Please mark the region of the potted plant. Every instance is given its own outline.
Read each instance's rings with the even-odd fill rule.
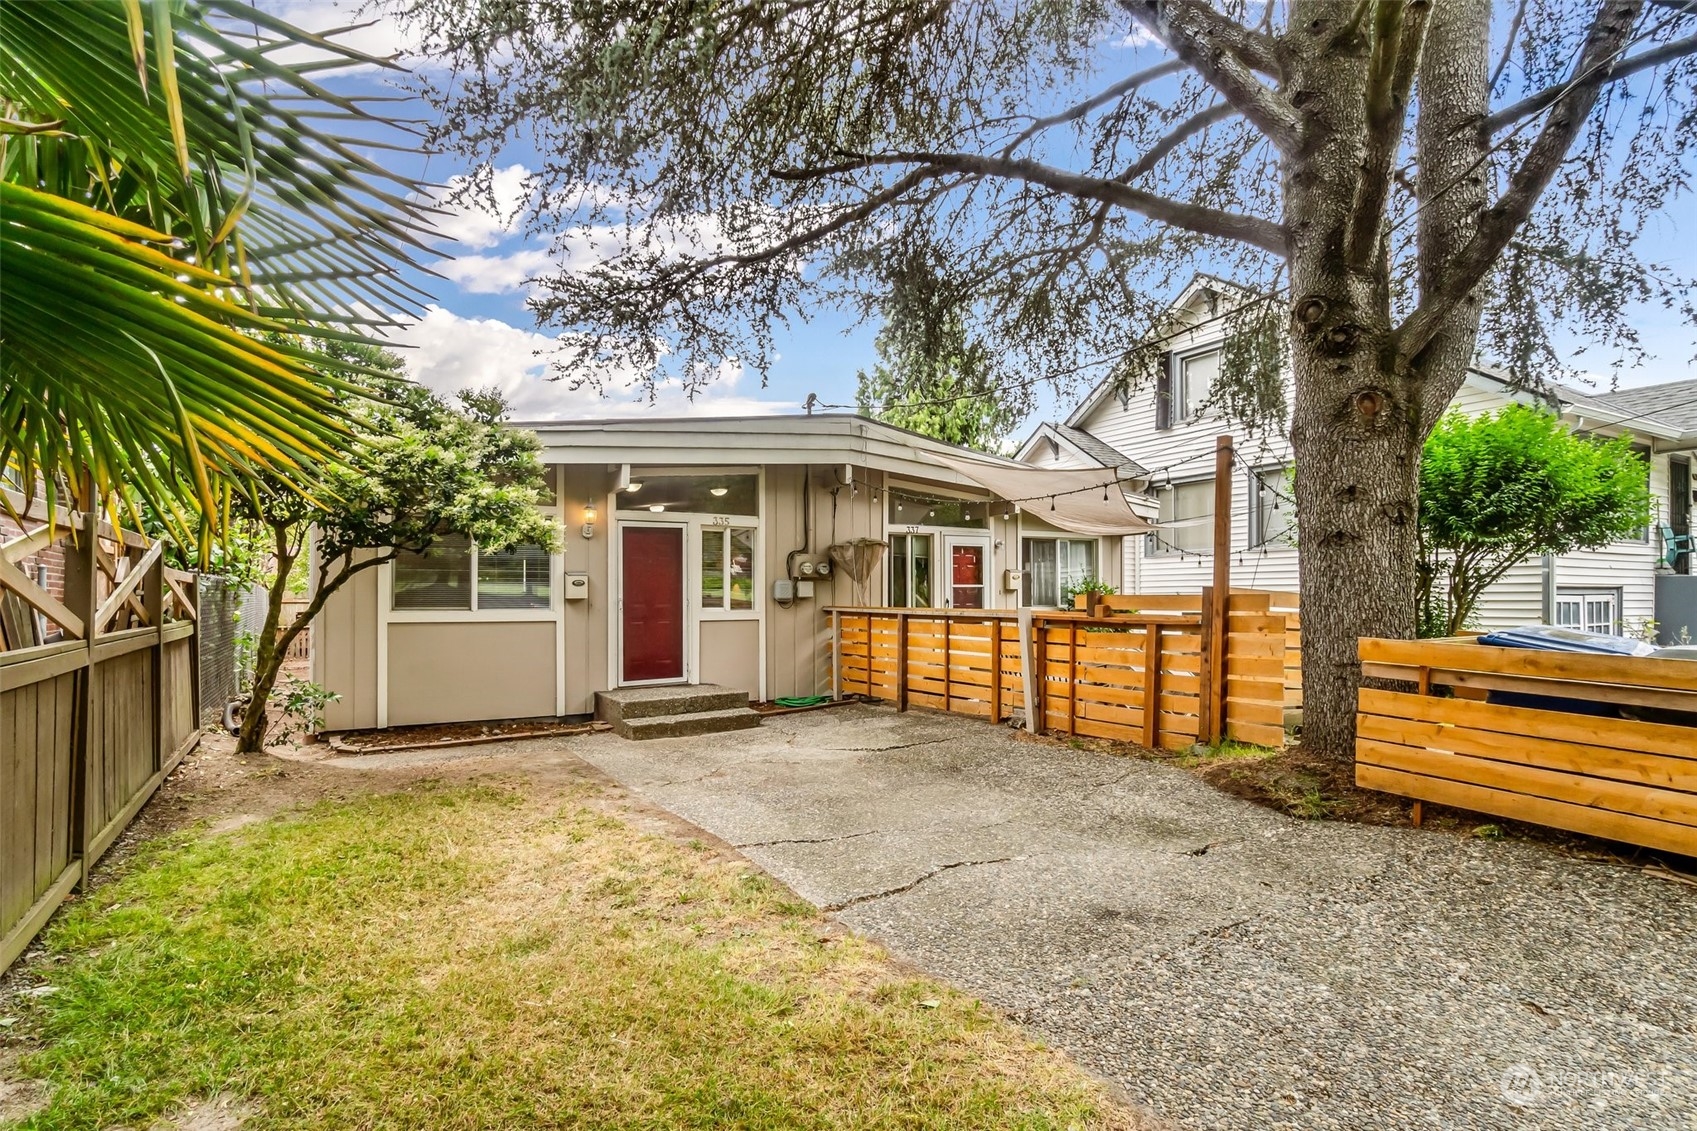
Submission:
[[[1063,591],[1066,601],[1075,608],[1085,611],[1092,617],[1104,616],[1103,604],[1105,596],[1115,592],[1115,586],[1094,577],[1086,577],[1065,587]]]

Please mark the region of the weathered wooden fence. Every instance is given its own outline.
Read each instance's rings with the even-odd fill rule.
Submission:
[[[8,602],[29,606],[30,618],[10,618],[0,653],[0,971],[16,959],[73,887],[87,880],[90,870],[198,738],[193,578],[163,565],[163,545],[114,529],[94,515],[59,515],[55,528],[40,524],[0,544],[0,592]],[[43,588],[14,563],[69,542],[63,548],[63,597]]]
[[[1689,855],[1697,855],[1697,724],[1697,664],[1687,660],[1618,657],[1492,647],[1463,639],[1413,641],[1364,639],[1358,644],[1363,676],[1405,684],[1407,691],[1363,686],[1359,694],[1355,780],[1364,788]],[[1599,704],[1611,713],[1622,706],[1645,718],[1606,717],[1595,713]]]
[[[831,609],[834,692],[933,708],[1000,721],[1018,712],[1036,729],[1140,743],[1151,748],[1177,749],[1219,736],[1275,747],[1284,743],[1292,628],[1287,595],[1235,590],[1230,597],[1223,655],[1216,664],[1210,641],[1207,594],[1171,596],[1115,596],[1091,611],[952,610],[845,607]]]
[[[279,624],[279,636],[304,610],[309,603],[309,597],[285,597],[281,605]],[[292,661],[297,660],[304,661],[310,657],[310,647],[312,628],[309,626],[294,638],[285,654],[285,660]]]

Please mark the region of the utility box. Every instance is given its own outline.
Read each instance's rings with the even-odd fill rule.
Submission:
[[[1670,573],[1657,573],[1655,580],[1654,616],[1657,623],[1658,643],[1666,646],[1685,643],[1697,643],[1697,575]]]

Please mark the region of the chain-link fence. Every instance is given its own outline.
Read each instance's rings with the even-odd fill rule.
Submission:
[[[198,578],[198,612],[199,680],[202,726],[221,722],[225,704],[242,692],[252,672],[241,670],[243,660],[251,664],[252,649],[238,647],[240,636],[257,631],[264,621],[265,592],[256,586],[236,584],[225,578],[203,575]]]

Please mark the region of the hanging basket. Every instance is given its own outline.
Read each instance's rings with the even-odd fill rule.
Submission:
[[[858,584],[864,584],[878,567],[887,544],[880,540],[862,538],[848,542],[831,545],[828,550],[829,557],[838,570]]]

